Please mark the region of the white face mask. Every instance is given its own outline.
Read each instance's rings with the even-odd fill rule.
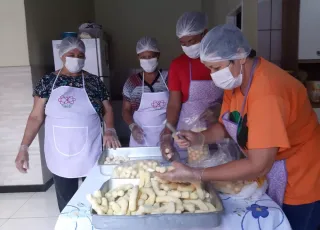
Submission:
[[[67,68],[70,73],[76,73],[80,72],[83,68],[85,63],[85,59],[76,58],[70,57],[66,57],[65,67]]]
[[[241,66],[240,73],[237,77],[233,77],[233,76],[229,68],[229,66],[214,73],[211,73],[211,77],[216,86],[223,89],[228,90],[230,90],[239,87],[242,83],[243,76],[242,73],[242,64]]]
[[[182,46],[182,48],[184,52],[189,58],[196,59],[200,57],[200,43],[198,43],[193,45],[192,45],[188,47],[186,46]]]
[[[140,65],[143,69],[145,72],[150,73],[154,72],[156,69],[158,65],[158,60],[157,58],[153,58],[151,59],[140,59]]]

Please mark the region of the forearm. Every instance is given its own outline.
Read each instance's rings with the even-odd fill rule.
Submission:
[[[180,112],[181,108],[181,104],[175,105],[171,105],[169,104],[167,108],[167,122],[174,126],[172,127],[177,127],[177,126],[179,119]],[[171,131],[165,127],[164,134],[171,134]]]
[[[123,119],[126,123],[128,126],[132,124],[133,123],[134,123],[132,112],[129,110],[123,110],[122,114],[123,118]]]
[[[25,145],[30,146],[34,139],[38,133],[42,124],[44,119],[42,118],[40,118],[29,116],[25,130],[24,135],[22,140],[21,145]]]
[[[228,135],[224,127],[221,123],[217,122],[219,123],[217,123],[213,125],[208,129],[202,132],[205,138],[205,144],[213,144],[220,140],[222,140],[228,136]]]
[[[107,110],[103,118],[105,123],[106,128],[114,128],[114,114],[112,108],[108,108],[108,112]]]
[[[207,168],[204,171],[202,175],[202,181],[207,181],[205,182],[214,181],[226,181],[249,180],[253,180],[265,175],[269,170],[269,168],[258,167],[254,165],[251,161],[246,158],[247,159],[243,159],[234,161],[221,165],[215,167]]]

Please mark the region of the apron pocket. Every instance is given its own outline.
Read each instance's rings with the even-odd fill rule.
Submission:
[[[55,147],[57,151],[61,154],[65,156],[75,156],[81,153],[84,149],[87,144],[88,136],[88,127],[71,127],[53,126],[53,135]]]

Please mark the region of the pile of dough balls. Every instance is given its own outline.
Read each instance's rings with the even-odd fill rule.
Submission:
[[[143,161],[132,161],[127,164],[120,165],[116,167],[113,171],[113,178],[124,179],[132,179],[141,178],[141,172],[144,171],[154,172],[154,171],[162,173],[172,169],[172,167],[161,167],[159,163],[160,162],[149,160],[145,160]]]
[[[128,157],[122,156],[115,156],[111,155],[107,157],[106,158],[104,162],[105,165],[112,164],[121,164],[125,162],[128,162],[130,159]]]
[[[196,185],[171,183],[156,178],[152,179],[148,176],[144,176],[138,185],[126,184],[113,189],[104,194],[100,191],[97,191],[92,195],[88,193],[87,198],[98,215],[136,215],[159,214],[171,214],[194,213],[202,213],[215,212],[216,208],[212,205],[210,194],[201,188],[200,184]]]
[[[207,145],[203,145],[201,146],[193,146],[188,148],[188,162],[191,163],[192,163],[203,160],[204,159],[209,155],[209,146]],[[191,130],[194,132],[201,132],[207,129],[205,128],[196,128]]]

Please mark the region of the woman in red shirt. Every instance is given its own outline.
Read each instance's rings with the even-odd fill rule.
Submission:
[[[200,43],[207,31],[207,17],[205,14],[198,12],[185,12],[178,20],[176,27],[176,34],[179,39],[181,45],[184,53],[175,59],[171,64],[169,71],[169,100],[167,110],[167,121],[178,128],[185,128],[185,121],[189,119],[196,119],[211,105],[217,103],[215,102],[221,103],[223,94],[223,90],[215,86],[210,77],[210,71],[200,62]],[[176,152],[173,146],[173,142],[170,131],[166,129],[162,132],[161,141],[161,150],[165,159],[172,159]]]

